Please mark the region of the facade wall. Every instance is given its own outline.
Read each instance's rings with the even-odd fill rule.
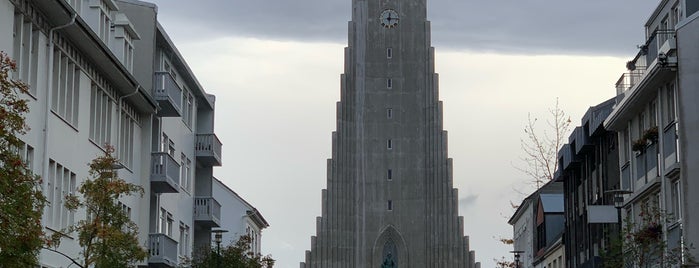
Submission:
[[[699,166],[695,164],[699,162],[699,142],[693,138],[699,136],[699,107],[694,103],[699,97],[699,93],[696,89],[699,84],[699,53],[695,48],[699,38],[699,14],[695,13],[677,27],[678,66],[679,86],[677,95],[678,101],[679,129],[679,137],[686,137],[679,141],[680,154],[682,158],[681,165],[681,192],[679,198],[682,205],[682,220],[684,235],[684,244],[689,245],[699,245],[699,228],[696,227],[699,222],[699,215],[695,210],[699,205],[699,182],[695,179],[699,171]],[[699,256],[699,251],[695,248],[690,248],[691,255],[695,257]]]
[[[67,212],[63,207],[63,196],[74,191],[88,176],[88,162],[104,153],[105,144],[116,146],[116,155],[125,167],[118,171],[119,176],[129,182],[141,185],[146,193],[142,196],[123,197],[119,201],[139,228],[139,242],[148,248],[153,235],[166,236],[175,247],[143,261],[139,265],[154,264],[176,265],[181,257],[190,257],[194,247],[196,232],[202,245],[210,243],[210,230],[221,222],[215,222],[220,215],[209,215],[209,219],[197,220],[194,206],[196,197],[210,197],[213,166],[220,166],[220,142],[215,137],[214,147],[198,138],[198,134],[213,135],[214,97],[204,91],[179,53],[157,22],[157,6],[148,3],[128,0],[122,1],[103,0],[47,1],[0,0],[0,37],[0,50],[6,52],[18,62],[19,71],[12,76],[30,84],[28,124],[31,130],[20,138],[27,144],[21,150],[35,173],[42,176],[44,193],[49,200],[42,220],[48,234],[59,231],[86,217],[85,211]],[[177,76],[173,84],[182,90],[171,96],[182,103],[182,113],[173,116],[162,114],[163,103],[156,103],[154,75],[163,69],[164,56],[171,62],[171,72]],[[154,152],[170,152],[176,163],[175,182],[174,192],[163,192],[152,186]],[[68,267],[71,261],[58,254],[43,250],[40,255],[40,264],[51,267]],[[58,251],[77,258],[81,250],[73,234],[67,232]],[[66,27],[53,31],[49,29],[69,22]],[[168,134],[168,142],[163,142],[162,133]],[[212,157],[200,157],[202,153],[211,153]],[[201,193],[194,191],[202,187],[195,184],[205,185]]]

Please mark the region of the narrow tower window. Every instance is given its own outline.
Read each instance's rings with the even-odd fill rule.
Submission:
[[[387,80],[387,88],[390,89],[391,89],[393,85],[392,80],[393,79],[389,78]]]
[[[387,180],[391,181],[393,179],[392,176],[392,169],[388,169],[387,172]]]
[[[386,110],[388,120],[389,119],[391,119],[393,117],[392,108],[387,108]]]
[[[392,200],[388,200],[388,204],[387,202],[388,208],[387,206],[388,210],[388,211],[392,211],[393,209],[393,205]]]
[[[392,50],[392,48],[387,48],[386,53],[387,58],[390,59],[391,59],[393,55]]]
[[[389,149],[389,150],[393,148],[392,144],[392,140],[390,139],[388,139],[387,142],[387,149]]]

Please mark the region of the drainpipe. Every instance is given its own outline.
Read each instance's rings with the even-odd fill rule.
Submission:
[[[51,94],[54,89],[52,88],[53,84],[53,73],[54,47],[53,36],[54,31],[68,27],[74,24],[78,13],[73,13],[71,19],[68,23],[50,29],[48,34],[49,36],[49,40],[47,46],[49,47],[48,64],[48,75],[45,98],[45,104],[43,146],[42,177],[48,183],[47,177],[49,172],[48,168],[49,158],[48,148],[49,134],[49,127],[50,107],[52,95]]]

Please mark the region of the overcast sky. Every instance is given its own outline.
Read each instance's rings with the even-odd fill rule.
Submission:
[[[433,45],[437,48],[436,67],[440,77],[440,99],[444,101],[445,128],[449,131],[449,154],[454,160],[454,184],[460,192],[460,215],[465,216],[465,231],[471,238],[471,246],[484,267],[494,267],[492,259],[509,255],[510,248],[499,244],[497,237],[512,237],[512,228],[506,222],[512,213],[510,202],[519,203],[523,196],[513,189],[526,189],[526,177],[512,166],[519,164],[520,149],[519,142],[528,113],[543,118],[557,97],[576,125],[587,108],[615,96],[614,83],[624,70],[625,62],[633,57],[644,38],[643,26],[659,0],[588,0],[584,1],[504,0],[475,1],[430,0],[428,12],[433,31]],[[206,90],[217,96],[216,131],[223,143],[223,166],[215,169],[215,175],[260,210],[272,226],[263,232],[263,251],[278,260],[276,267],[297,267],[310,245],[310,237],[315,234],[315,217],[320,215],[321,190],[326,186],[326,159],[331,156],[331,132],[335,130],[335,102],[339,100],[339,89],[351,4],[351,0],[185,0],[157,0],[160,21],[175,43]]]

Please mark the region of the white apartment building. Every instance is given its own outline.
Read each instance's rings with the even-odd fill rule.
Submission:
[[[214,133],[215,97],[205,92],[157,19],[157,7],[150,3],[128,0],[0,0],[0,43],[0,50],[5,51],[18,62],[18,70],[13,76],[30,84],[28,124],[31,130],[21,138],[26,144],[23,151],[33,171],[43,178],[43,189],[49,201],[44,212],[43,224],[47,233],[58,232],[86,216],[82,211],[72,213],[63,207],[64,195],[75,192],[78,185],[88,177],[88,162],[104,153],[105,144],[113,145],[124,168],[117,171],[123,179],[144,187],[146,195],[125,197],[120,201],[132,219],[139,227],[139,241],[149,249],[149,258],[139,266],[175,267],[183,257],[190,257],[194,248],[211,244],[211,229],[221,226],[221,203],[213,197],[213,167],[221,165],[221,143]],[[68,267],[71,261],[65,257],[49,251],[41,251],[40,264],[46,267]],[[63,254],[77,258],[81,250],[73,233],[66,233],[58,250]]]
[[[256,254],[262,254],[261,249],[262,230],[270,226],[259,211],[234,191],[219,180],[215,178],[213,186],[213,193],[214,199],[226,205],[226,213],[222,215],[221,222],[221,229],[227,231],[222,238],[222,246],[226,246],[236,242],[244,235],[251,236],[251,253]]]
[[[694,139],[699,133],[699,111],[696,104],[699,94],[696,89],[699,84],[699,78],[696,74],[699,70],[699,51],[695,50],[699,39],[699,0],[662,0],[645,24],[646,42],[640,46],[640,51],[627,65],[628,73],[623,74],[617,83],[618,104],[605,122],[605,128],[619,132],[619,162],[621,178],[621,188],[633,192],[626,196],[622,214],[627,220],[637,224],[641,219],[640,214],[644,207],[658,208],[668,224],[662,224],[663,238],[670,249],[686,246],[690,249],[684,252],[684,256],[699,256],[696,248],[689,245],[699,245],[699,229],[696,225],[699,220],[699,214],[692,210],[699,205],[699,182],[692,178],[699,174],[699,143]],[[686,257],[683,264],[695,268],[697,263],[689,263]]]

